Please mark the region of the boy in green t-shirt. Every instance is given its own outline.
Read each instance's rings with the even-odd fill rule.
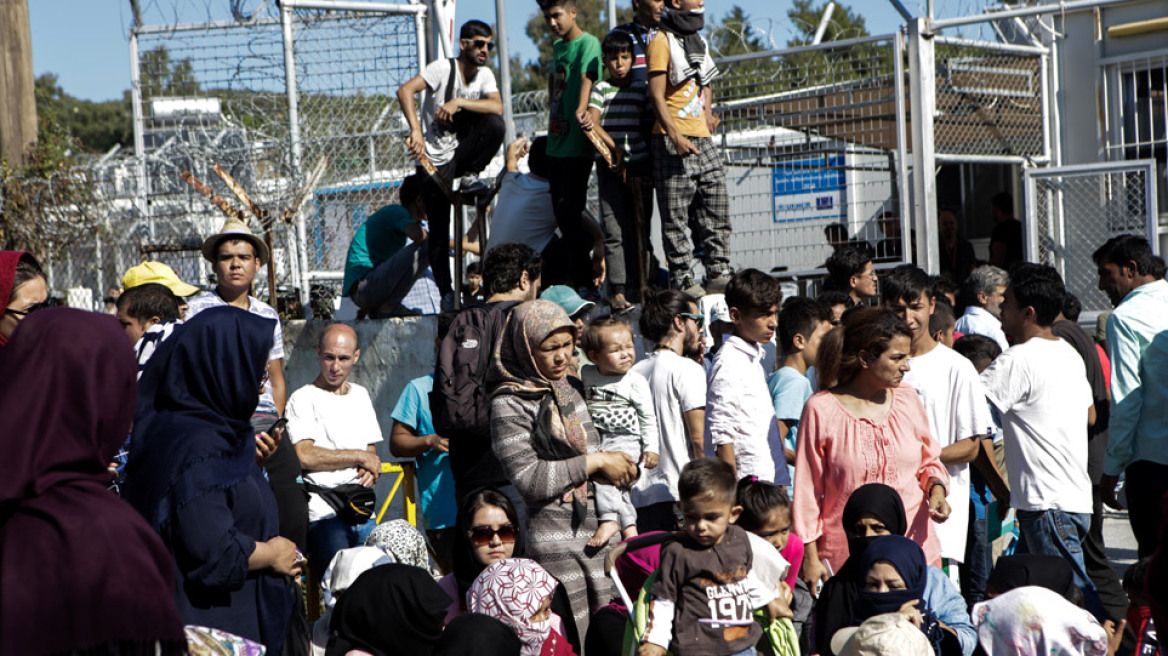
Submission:
[[[556,221],[568,251],[560,269],[545,272],[545,285],[567,284],[575,288],[595,288],[603,277],[603,259],[595,258],[600,265],[597,271],[591,264],[588,249],[592,241],[585,229],[581,218],[586,205],[588,181],[591,173],[593,147],[583,132],[582,124],[590,125],[587,109],[593,83],[601,77],[601,49],[599,40],[594,36],[583,32],[576,22],[577,8],[574,0],[540,0],[540,8],[549,29],[559,39],[553,44],[554,56],[549,82],[549,98],[550,110],[548,129],[549,184]]]

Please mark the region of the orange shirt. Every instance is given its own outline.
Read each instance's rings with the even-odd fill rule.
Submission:
[[[659,73],[666,76],[665,102],[676,127],[686,137],[711,137],[704,116],[705,109],[701,94],[701,88],[692,77],[679,85],[669,84],[668,75],[671,54],[667,34],[659,30],[648,45],[647,56],[647,65],[649,76]],[[666,134],[659,119],[654,128],[654,134]]]

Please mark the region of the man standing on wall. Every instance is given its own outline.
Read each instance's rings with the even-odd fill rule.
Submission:
[[[493,72],[485,66],[494,43],[491,27],[478,19],[463,24],[460,34],[458,58],[436,60],[398,89],[397,96],[410,131],[406,144],[412,157],[422,163],[425,159],[437,169],[437,176],[423,176],[422,198],[430,224],[429,256],[436,283],[447,307],[452,307],[453,293],[449,263],[449,224],[450,202],[446,194],[455,178],[462,178],[460,189],[466,193],[482,186],[474,177],[486,167],[502,144],[505,128],[502,118],[502,102]],[[420,123],[414,97],[421,91],[426,91]]]

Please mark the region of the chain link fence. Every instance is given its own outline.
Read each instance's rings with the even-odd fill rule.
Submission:
[[[1048,159],[1045,74],[1047,61],[1044,48],[1030,47],[938,36],[934,39],[936,70],[936,103],[934,123],[934,147],[938,158],[1022,158],[1031,162]]]
[[[1099,312],[1111,308],[1109,299],[1097,287],[1096,267],[1090,255],[1109,238],[1124,234],[1144,236],[1157,249],[1155,211],[1156,205],[1155,160],[1028,170],[1025,175],[1027,206],[1028,233],[1036,237],[1029,246],[1029,260],[1055,267],[1063,277],[1068,290],[1079,298],[1085,312]]]
[[[725,156],[734,228],[731,245],[734,266],[796,272],[818,268],[833,251],[833,244],[855,239],[870,244],[884,260],[900,261],[903,253],[902,185],[904,177],[903,115],[903,60],[898,36],[883,36],[777,51],[753,53],[719,59],[722,75],[715,84],[715,111],[723,121],[718,133]]]

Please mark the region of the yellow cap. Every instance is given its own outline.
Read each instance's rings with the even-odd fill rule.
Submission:
[[[148,261],[128,269],[122,279],[123,288],[128,289],[149,283],[161,284],[167,287],[178,297],[186,297],[196,294],[202,291],[197,287],[183,282],[169,266],[160,262]]]

